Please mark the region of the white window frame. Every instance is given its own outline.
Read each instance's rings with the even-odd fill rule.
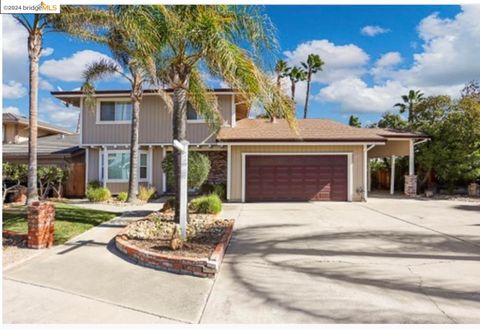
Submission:
[[[111,183],[125,183],[129,181],[128,179],[108,179],[108,175],[104,178],[106,172],[106,168],[108,164],[105,166],[103,159],[106,159],[108,163],[108,155],[112,154],[125,153],[130,153],[130,150],[106,150],[107,155],[105,158],[103,150],[101,152],[99,164],[100,169],[99,171],[101,174],[100,181],[107,180],[104,182]],[[140,178],[140,156],[139,156],[138,171],[138,181],[143,183],[144,182],[149,182],[150,156],[149,152],[146,150],[139,150],[139,155],[140,155],[145,154],[147,158],[147,178]],[[103,166],[103,172],[102,169],[102,164]]]
[[[241,155],[242,162],[241,167],[241,200],[243,204],[245,202],[246,184],[246,156],[291,156],[314,155],[319,156],[338,155],[347,156],[347,201],[352,203],[353,199],[353,152],[269,152],[242,152]]]
[[[103,98],[96,101],[96,124],[101,124],[99,125],[106,124],[131,124],[131,120],[111,121],[102,121],[100,116],[101,104],[103,102],[123,102],[121,103],[127,102],[131,102],[131,98]],[[132,113],[133,111],[133,103],[132,105]]]

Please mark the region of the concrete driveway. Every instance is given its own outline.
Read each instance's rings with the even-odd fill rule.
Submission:
[[[220,273],[215,281],[187,276],[181,276],[137,266],[122,258],[112,246],[111,240],[128,218],[119,219],[92,229],[65,245],[49,250],[23,264],[4,271],[3,316],[6,323],[144,323],[167,322],[207,323],[290,322],[344,323],[379,322],[463,322],[480,323],[480,206],[474,203],[385,199],[371,199],[366,203],[227,204],[225,217],[237,217],[236,229]]]
[[[366,203],[247,204],[242,206],[234,237],[202,318],[202,322],[241,322],[392,323],[480,323],[480,205],[473,203],[384,199],[371,199]]]

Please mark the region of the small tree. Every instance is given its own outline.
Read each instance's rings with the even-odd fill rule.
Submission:
[[[2,175],[3,187],[3,202],[6,198],[9,193],[18,191],[21,188],[26,186],[22,185],[27,181],[28,175],[28,166],[25,164],[11,164],[7,162],[2,164],[2,169],[3,177]]]
[[[349,119],[349,126],[360,128],[361,127],[361,123],[359,117],[352,115],[351,115]]]
[[[210,171],[211,165],[209,158],[205,155],[201,153],[197,152],[189,152],[188,163],[188,174],[187,185],[189,189],[195,189],[200,187],[206,180]],[[173,159],[173,153],[168,153],[162,162],[162,168],[166,175],[167,180],[170,184],[174,184],[175,180],[174,166]]]
[[[382,116],[382,117],[378,122],[376,126],[380,128],[405,129],[407,127],[407,123],[400,115],[392,113],[393,112],[385,112]]]
[[[68,170],[62,168],[58,166],[43,166],[38,168],[38,178],[40,194],[41,198],[43,199],[47,198],[50,191],[54,192],[55,196],[60,197],[62,196],[62,187],[68,177]]]
[[[480,176],[480,103],[471,97],[466,96],[458,100],[452,100],[447,96],[435,96],[426,99],[418,105],[413,127],[431,136],[431,141],[420,145],[417,160],[420,166],[419,170],[425,173],[427,178],[432,170],[439,181],[447,184],[448,189],[452,191],[456,184],[469,182]]]

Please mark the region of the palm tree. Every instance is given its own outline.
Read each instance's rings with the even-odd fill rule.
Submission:
[[[349,126],[356,127],[360,128],[361,127],[361,123],[359,117],[352,115],[349,118]]]
[[[291,98],[294,102],[295,96],[295,92],[296,84],[300,81],[305,81],[306,79],[306,72],[302,69],[299,67],[295,66],[290,70],[289,75],[289,76],[291,83]]]
[[[288,67],[287,63],[283,60],[278,60],[275,67],[276,76],[277,86],[279,89],[281,86],[281,78],[283,78],[289,76],[290,67]]]
[[[28,35],[27,44],[27,48],[29,60],[29,128],[28,151],[28,173],[27,204],[30,204],[38,199],[37,172],[37,143],[38,98],[39,70],[39,62],[43,44],[43,37],[45,33],[55,31],[62,31],[62,26],[67,25],[75,19],[66,12],[61,14],[34,14],[30,15],[20,14],[12,14],[13,18],[22,26],[26,29]]]
[[[191,103],[196,112],[204,119],[214,132],[219,129],[223,121],[219,112],[216,98],[205,86],[201,77],[200,68],[207,70],[212,76],[220,78],[233,88],[249,105],[256,101],[265,106],[267,112],[275,111],[275,115],[283,115],[294,127],[294,113],[292,103],[260,68],[256,64],[261,55],[277,44],[270,21],[257,8],[249,6],[233,6],[223,5],[207,6],[203,5],[175,6],[156,5],[152,7],[160,30],[165,32],[167,47],[160,50],[157,61],[158,69],[162,81],[173,90],[173,113],[172,120],[174,140],[186,141],[187,102]],[[180,152],[173,149],[176,181],[175,222],[179,223],[180,197],[180,179],[181,175]],[[240,44],[245,45],[249,49],[241,48]]]
[[[308,58],[307,59],[307,63],[303,62],[301,63],[303,67],[307,70],[307,84],[306,97],[304,109],[304,119],[308,118],[307,117],[308,111],[308,107],[310,91],[310,87],[311,83],[312,75],[322,70],[322,66],[325,64],[321,59],[319,55],[315,54],[309,54]]]
[[[128,197],[127,201],[131,203],[137,201],[138,186],[139,130],[140,106],[143,96],[143,89],[145,84],[156,85],[156,74],[154,60],[154,54],[163,44],[161,31],[150,26],[152,19],[144,6],[111,6],[105,9],[90,9],[92,19],[81,21],[66,28],[68,33],[83,39],[99,42],[108,46],[115,61],[102,59],[87,66],[83,74],[84,82],[82,89],[87,96],[87,106],[92,106],[95,101],[94,96],[94,82],[107,75],[119,74],[129,82],[131,86],[130,98],[132,103],[131,134],[130,139],[130,158],[128,192]],[[170,103],[164,92],[160,90],[158,92],[168,104]],[[79,8],[68,7],[68,9],[74,10]]]
[[[408,122],[410,125],[413,121],[414,117],[415,106],[424,99],[424,94],[419,90],[410,90],[408,94],[409,95],[402,95],[401,97],[403,101],[403,103],[398,103],[394,105],[394,107],[398,107],[400,113],[404,113],[404,112],[408,111]]]

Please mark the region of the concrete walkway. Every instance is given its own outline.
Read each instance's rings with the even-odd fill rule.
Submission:
[[[181,276],[138,266],[124,259],[116,250],[111,240],[124,225],[145,215],[146,211],[137,211],[128,213],[82,234],[66,244],[56,247],[21,265],[4,272],[3,319],[5,323],[137,323],[154,323],[175,322],[198,323],[213,281],[189,276]]]

